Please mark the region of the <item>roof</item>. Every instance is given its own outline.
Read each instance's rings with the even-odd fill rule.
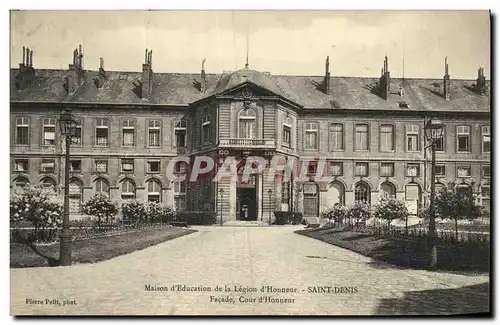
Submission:
[[[323,76],[296,76],[274,75],[248,69],[244,69],[228,73],[206,75],[207,87],[205,92],[199,91],[200,74],[176,73],[154,73],[153,90],[147,101],[142,99],[140,85],[142,77],[142,72],[128,72],[106,71],[106,80],[102,88],[98,88],[93,80],[98,77],[98,71],[86,71],[86,81],[72,94],[68,94],[64,87],[68,70],[36,70],[35,83],[19,91],[15,85],[15,79],[19,72],[19,69],[11,69],[11,101],[95,103],[135,104],[142,103],[169,105],[186,105],[204,98],[223,93],[246,82],[250,82],[288,100],[307,108],[399,110],[431,110],[490,111],[490,82],[486,81],[488,90],[483,96],[474,90],[476,80],[451,80],[451,99],[447,100],[442,96],[443,80],[429,79],[391,79],[391,91],[387,101],[377,94],[378,78],[351,77],[330,77],[330,94],[325,94],[322,89]],[[404,89],[404,97],[400,96],[398,91],[401,84]],[[401,108],[398,102],[406,102],[409,107]]]

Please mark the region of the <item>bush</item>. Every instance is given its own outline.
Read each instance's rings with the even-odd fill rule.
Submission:
[[[118,212],[117,205],[108,197],[102,194],[98,193],[91,197],[88,201],[83,204],[82,209],[84,213],[93,216],[97,217],[97,226],[100,227],[103,220],[108,224],[114,223],[116,221],[115,218]]]
[[[336,204],[334,207],[322,212],[321,216],[323,219],[327,219],[336,224],[343,224],[345,219],[347,215],[347,210],[344,206],[340,204]]]
[[[172,221],[176,218],[176,213],[170,206],[162,205],[158,203],[154,202],[148,202],[146,209],[147,218],[150,223],[168,223]]]
[[[378,204],[374,205],[373,210],[373,217],[378,219],[382,219],[387,221],[389,226],[391,221],[395,219],[405,220],[408,216],[408,211],[405,202],[389,196],[384,194],[381,198]]]
[[[147,220],[147,213],[145,204],[142,201],[135,200],[131,201],[127,201],[122,203],[122,209],[123,221],[127,223],[136,224],[145,223]]]
[[[349,208],[347,212],[347,216],[350,220],[350,223],[353,219],[354,220],[356,225],[360,223],[364,223],[369,217],[370,219],[370,205],[366,203],[360,202],[356,202],[354,205]]]
[[[216,223],[216,213],[208,211],[182,211],[177,213],[176,221],[185,222],[189,225],[211,225]]]
[[[276,211],[274,212],[275,218],[275,224],[278,225],[291,224],[296,225],[301,224],[303,217],[302,213],[298,212],[284,211]]]

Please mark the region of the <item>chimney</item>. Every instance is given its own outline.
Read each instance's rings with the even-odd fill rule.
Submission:
[[[202,62],[201,77],[201,86],[200,90],[201,92],[205,92],[207,88],[206,74],[205,73],[204,65],[206,61],[205,57]]]
[[[486,80],[484,74],[484,67],[480,67],[478,70],[478,77],[476,81],[476,91],[480,94],[484,94],[486,91]]]
[[[388,69],[388,59],[386,55],[385,57],[384,64],[382,69],[381,72],[381,76],[379,82],[379,94],[383,99],[387,100],[390,93],[390,82],[391,84],[390,77],[390,73]]]
[[[106,73],[104,69],[104,61],[102,57],[101,56],[100,60],[98,77],[94,79],[97,88],[102,88],[104,85],[106,78]]]
[[[30,86],[34,83],[36,75],[35,69],[33,67],[33,62],[32,64],[33,56],[33,51],[23,45],[23,54],[22,63],[19,64],[19,72],[16,78],[15,84],[18,89],[24,89]]]
[[[444,85],[444,96],[446,100],[450,100],[451,96],[451,85],[449,71],[447,60],[447,57],[445,57],[445,66]]]
[[[325,68],[325,74],[323,83],[324,89],[323,89],[325,94],[330,94],[330,81],[329,62],[329,56],[326,57]]]
[[[146,48],[145,53],[145,63],[143,64],[142,75],[142,98],[143,100],[147,100],[150,95],[151,95],[152,91],[153,73],[152,66],[152,50],[148,51]]]
[[[67,91],[70,93],[74,93],[78,87],[82,85],[85,80],[85,74],[83,68],[83,57],[82,48],[81,43],[78,49],[73,50],[73,64],[69,64],[69,72],[67,78]]]

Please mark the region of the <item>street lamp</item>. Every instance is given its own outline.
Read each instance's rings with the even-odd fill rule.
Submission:
[[[429,265],[430,268],[436,268],[437,264],[437,254],[436,239],[437,237],[435,221],[435,165],[436,163],[435,158],[436,148],[436,144],[438,140],[442,139],[443,135],[443,126],[440,121],[431,119],[426,122],[425,129],[426,138],[430,143],[429,147],[431,148],[431,182],[429,215],[429,228],[428,235],[429,245],[431,248],[430,264]]]
[[[59,123],[61,135],[65,137],[65,147],[66,145],[65,157],[64,201],[64,203],[62,230],[60,236],[60,252],[59,265],[63,266],[67,266],[71,265],[71,242],[72,242],[69,224],[69,171],[71,138],[76,135],[77,123],[73,118],[69,109],[63,109],[60,115]]]
[[[270,189],[268,190],[269,200],[269,225],[271,225],[271,219],[272,217],[271,218],[272,212],[272,205],[271,201],[272,193],[273,192],[272,189]]]
[[[220,218],[220,226],[224,225],[223,224],[223,201],[224,189],[222,188],[221,187],[219,191],[221,196],[220,202],[221,200]]]

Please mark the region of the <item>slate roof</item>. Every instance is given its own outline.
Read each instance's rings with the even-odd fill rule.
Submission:
[[[248,69],[244,69],[229,73],[215,74],[206,74],[207,90],[203,93],[195,86],[200,80],[200,74],[168,73],[154,73],[153,90],[147,101],[142,100],[140,84],[142,77],[142,72],[125,72],[107,71],[104,86],[99,89],[93,80],[98,76],[98,71],[86,71],[86,81],[72,94],[68,94],[64,87],[67,70],[36,70],[36,78],[34,84],[22,90],[18,90],[14,82],[19,69],[11,69],[11,101],[98,103],[134,104],[143,103],[170,105],[185,105],[213,95],[223,93],[247,81],[253,83],[306,108],[355,109],[378,109],[431,110],[490,111],[490,82],[487,81],[488,91],[483,96],[474,91],[476,80],[451,80],[451,98],[448,102],[442,95],[443,80],[427,79],[404,79],[404,98],[398,94],[401,79],[391,79],[391,93],[387,101],[379,97],[376,89],[379,78],[345,77],[330,77],[330,94],[326,94],[321,90],[322,76],[296,76],[274,75]],[[400,108],[398,102],[407,102],[410,108]]]

